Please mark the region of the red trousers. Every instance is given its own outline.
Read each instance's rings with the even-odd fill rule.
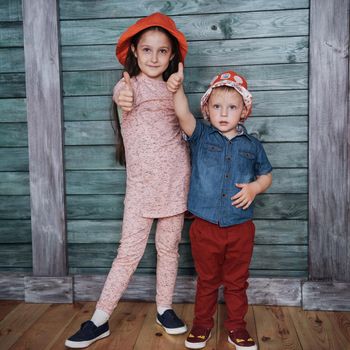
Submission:
[[[217,307],[218,289],[222,284],[224,287],[224,295],[227,312],[227,318],[224,323],[225,327],[228,331],[238,328],[245,328],[246,324],[244,317],[248,309],[248,304],[246,292],[248,285],[249,267],[252,255],[253,249],[255,230],[255,225],[251,220],[243,223],[226,227],[220,227],[197,217],[192,224],[190,230],[191,248],[196,270],[198,275],[195,305],[195,316],[193,324],[202,326],[208,328],[213,328],[214,322],[213,317]]]

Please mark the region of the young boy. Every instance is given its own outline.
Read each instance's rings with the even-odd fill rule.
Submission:
[[[227,314],[227,318],[224,323],[227,330],[229,343],[234,344],[237,350],[256,350],[257,346],[247,331],[244,319],[248,306],[246,291],[254,240],[255,227],[252,221],[253,211],[253,201],[256,195],[266,190],[272,183],[271,165],[260,142],[247,133],[243,123],[250,114],[252,105],[252,97],[247,88],[247,82],[243,77],[232,71],[225,72],[215,77],[201,100],[201,110],[205,119],[209,121],[210,125],[205,124],[195,118],[190,111],[182,84],[184,77],[182,64],[179,64],[179,70],[170,77],[167,83],[168,89],[174,93],[175,110],[181,127],[187,137],[191,150],[192,170],[188,203],[188,210],[196,217],[190,229],[191,248],[196,270],[198,275],[193,326],[185,342],[186,348],[197,349],[205,347],[214,324],[213,316],[216,309],[219,286],[223,283]]]

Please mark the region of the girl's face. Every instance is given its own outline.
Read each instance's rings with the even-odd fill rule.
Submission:
[[[247,109],[244,104],[242,96],[233,88],[225,89],[215,88],[212,92],[209,99],[207,106],[207,112],[209,116],[210,122],[213,126],[217,128],[225,136],[230,139],[237,134],[236,127],[241,120],[245,117],[247,113]]]
[[[164,73],[168,66],[170,61],[174,56],[172,52],[172,48],[171,43],[167,35],[162,32],[155,30],[151,30],[146,32],[141,36],[136,48],[132,45],[132,50],[137,60],[141,73],[145,75],[150,78],[158,80],[163,80],[162,74]]]

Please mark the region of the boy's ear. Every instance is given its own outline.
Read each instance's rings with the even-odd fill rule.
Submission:
[[[131,48],[131,49],[135,57],[137,58],[137,55],[136,50],[134,45],[132,43]]]

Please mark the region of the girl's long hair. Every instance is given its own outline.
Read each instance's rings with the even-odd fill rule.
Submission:
[[[168,66],[163,75],[163,80],[167,81],[171,74],[177,72],[179,62],[183,61],[180,53],[179,46],[177,39],[168,32],[168,31],[161,27],[153,26],[155,27],[149,27],[138,33],[131,39],[131,44],[128,51],[124,67],[125,71],[129,73],[130,77],[136,76],[140,73],[140,69],[138,65],[137,60],[131,49],[132,44],[136,48],[141,37],[145,32],[152,30],[156,30],[162,32],[167,35],[171,43],[172,53],[174,56],[170,61]],[[121,125],[119,119],[118,111],[116,103],[112,99],[111,112],[111,117],[115,124],[117,128],[113,128],[116,136],[116,159],[119,164],[124,165],[126,164],[125,155],[125,151],[124,144],[121,132]]]

